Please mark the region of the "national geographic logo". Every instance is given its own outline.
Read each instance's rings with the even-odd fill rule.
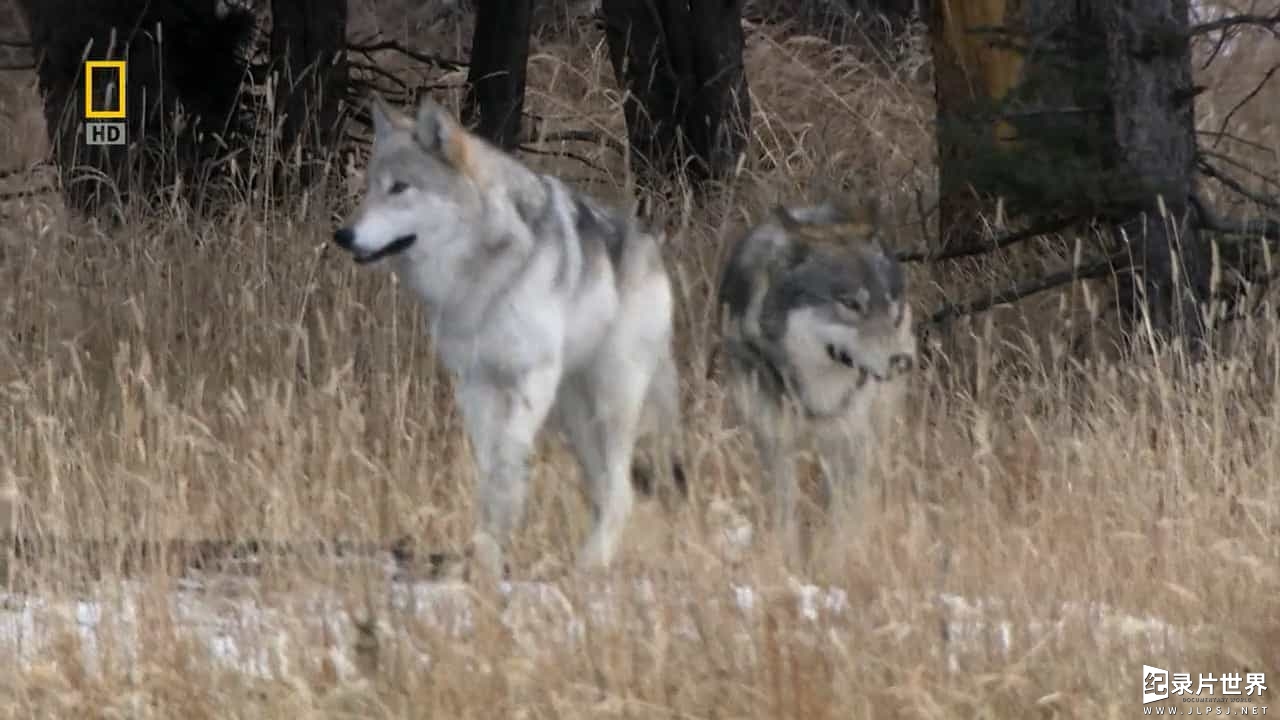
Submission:
[[[126,145],[126,93],[126,61],[86,61],[84,71],[85,105],[85,137],[88,145]]]

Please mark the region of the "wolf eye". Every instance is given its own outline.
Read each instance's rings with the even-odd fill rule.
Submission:
[[[857,314],[862,314],[864,310],[864,305],[857,297],[847,296],[839,299],[840,303],[851,311]]]
[[[394,195],[402,193],[409,188],[408,184],[402,181],[394,181],[388,191],[388,193]]]

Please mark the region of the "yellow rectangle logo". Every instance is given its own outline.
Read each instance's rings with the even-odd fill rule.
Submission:
[[[85,101],[85,119],[120,119],[126,117],[126,61],[86,61],[84,71]],[[94,109],[94,80],[95,70],[104,71],[114,70],[117,77],[113,80],[116,84],[116,104],[114,109]],[[108,74],[103,71],[102,75]]]

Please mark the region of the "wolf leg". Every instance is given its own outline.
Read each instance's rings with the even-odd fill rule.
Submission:
[[[485,377],[465,380],[459,387],[458,398],[477,465],[477,495],[478,525],[472,539],[472,549],[477,563],[494,578],[503,576],[503,553],[511,535],[521,520],[528,487],[528,464],[536,438],[554,400],[561,369],[558,362],[527,371],[516,383],[496,383]]]
[[[798,525],[796,515],[796,488],[794,447],[786,440],[785,429],[777,426],[770,427],[764,422],[752,423],[755,442],[760,458],[763,490],[770,500],[771,512],[770,524],[777,534],[785,555],[793,558],[798,549]]]
[[[593,526],[580,551],[579,567],[607,567],[612,561],[632,508],[634,497],[630,474],[641,412],[653,370],[643,360],[617,353],[601,359],[592,370],[584,372],[580,382],[568,383],[560,400],[562,424],[581,466],[591,503]]]
[[[838,428],[833,428],[821,434],[817,439],[822,481],[821,503],[825,515],[848,512],[859,502],[863,493],[866,438],[862,430],[843,424]]]
[[[657,495],[667,511],[674,510],[673,501],[688,499],[688,486],[683,465],[685,460],[682,427],[683,422],[679,398],[679,373],[669,347],[660,357],[641,412],[635,451],[636,460],[633,466],[633,479],[640,480],[634,484],[644,495]]]
[[[777,533],[785,554],[792,556],[797,548],[795,505],[794,444],[792,440],[792,430],[785,412],[761,391],[755,373],[743,373],[735,383],[732,396],[737,414],[748,425],[760,463],[760,489],[769,506],[768,524]]]

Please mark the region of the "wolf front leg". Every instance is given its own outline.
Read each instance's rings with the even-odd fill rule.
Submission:
[[[847,513],[857,508],[867,490],[863,486],[866,482],[867,444],[865,421],[861,419],[857,422],[838,422],[820,432],[816,439],[822,479],[821,503],[824,513],[829,517],[836,513]]]
[[[794,419],[783,409],[761,397],[759,402],[744,404],[755,447],[761,464],[760,475],[762,494],[769,500],[769,523],[776,533],[785,556],[793,560],[798,557],[799,546],[798,524],[796,516],[796,482],[795,473],[796,451]]]
[[[528,465],[537,435],[553,403],[561,372],[560,365],[556,363],[525,371],[513,381],[500,382],[483,372],[465,379],[459,385],[458,400],[472,446],[477,468],[476,502],[478,521],[471,543],[474,562],[493,578],[501,578],[504,571],[503,554],[513,532],[521,521],[528,488]]]

